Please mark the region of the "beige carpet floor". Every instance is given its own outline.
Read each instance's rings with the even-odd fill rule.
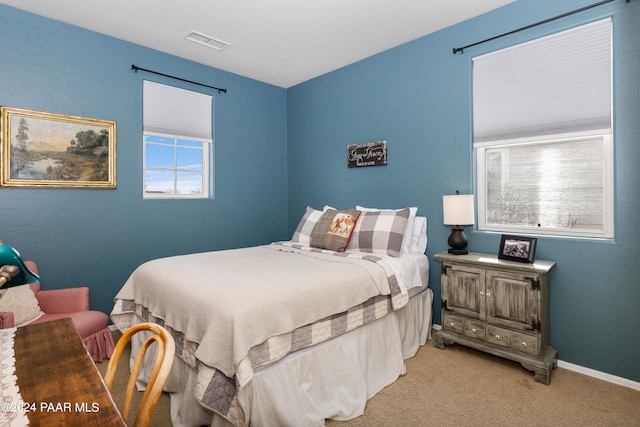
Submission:
[[[594,426],[640,426],[640,391],[616,385],[561,368],[553,370],[549,387],[535,382],[532,374],[516,363],[457,345],[441,350],[435,348],[431,339],[415,356],[407,361],[407,373],[368,401],[364,415],[348,422],[327,421],[326,425],[332,427],[455,426]],[[151,425],[155,427],[171,426],[169,414],[169,397],[164,393],[156,409]],[[120,405],[128,375],[128,367],[121,362],[114,384],[114,400]],[[98,364],[99,370],[104,373],[107,363]]]

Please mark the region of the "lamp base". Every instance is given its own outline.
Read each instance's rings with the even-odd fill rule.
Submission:
[[[455,255],[463,255],[468,254],[467,248],[468,240],[466,236],[463,231],[463,227],[457,225],[452,227],[452,231],[448,239],[448,243],[450,247],[448,252]]]
[[[448,253],[456,255],[464,255],[468,254],[468,250],[464,249],[456,249],[450,248],[448,251]]]

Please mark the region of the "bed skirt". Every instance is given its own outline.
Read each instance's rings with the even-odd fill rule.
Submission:
[[[433,293],[427,288],[412,298],[405,307],[373,322],[314,346],[293,353],[273,364],[258,370],[248,385],[242,388],[238,397],[245,414],[246,425],[257,426],[323,426],[325,419],[350,420],[363,414],[367,400],[406,373],[404,360],[414,356],[420,346],[425,344],[431,333]],[[219,427],[232,425],[226,419],[200,405],[193,396],[196,372],[180,359],[176,357],[170,377],[165,388],[171,399],[171,419],[174,427],[186,427],[208,425]],[[135,341],[133,355],[138,351]]]
[[[94,361],[100,363],[105,359],[109,359],[111,356],[115,347],[111,330],[107,326],[99,331],[82,339],[84,345]]]

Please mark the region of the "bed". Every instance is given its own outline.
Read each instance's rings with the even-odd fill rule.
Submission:
[[[405,359],[413,356],[430,336],[432,293],[428,286],[428,259],[424,254],[426,247],[426,218],[417,216],[417,209],[371,210],[358,206],[347,210],[307,208],[291,240],[253,247],[178,256],[149,261],[136,269],[116,296],[111,319],[120,330],[125,330],[134,324],[149,321],[164,325],[175,338],[177,356],[166,389],[171,399],[171,417],[174,426],[287,425],[323,425],[325,419],[349,420],[362,414],[367,400],[405,373]],[[138,383],[143,388],[146,375],[143,371]],[[134,342],[133,355],[139,344]]]

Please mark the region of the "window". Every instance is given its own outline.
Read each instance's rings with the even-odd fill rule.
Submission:
[[[144,165],[143,198],[208,198],[210,193],[210,148],[212,144],[212,132],[211,128],[212,116],[212,96],[146,81],[144,81],[144,135],[143,139],[144,151],[143,159]]]
[[[613,238],[613,143],[612,120],[612,54],[611,19],[608,18],[512,47],[473,58],[473,97],[475,166],[478,207],[478,228],[482,230],[518,233]]]
[[[198,141],[183,140],[152,135],[145,135],[145,195],[157,194],[164,195],[188,195],[205,197],[208,193],[206,176],[203,171],[206,170],[208,152],[208,144]]]

